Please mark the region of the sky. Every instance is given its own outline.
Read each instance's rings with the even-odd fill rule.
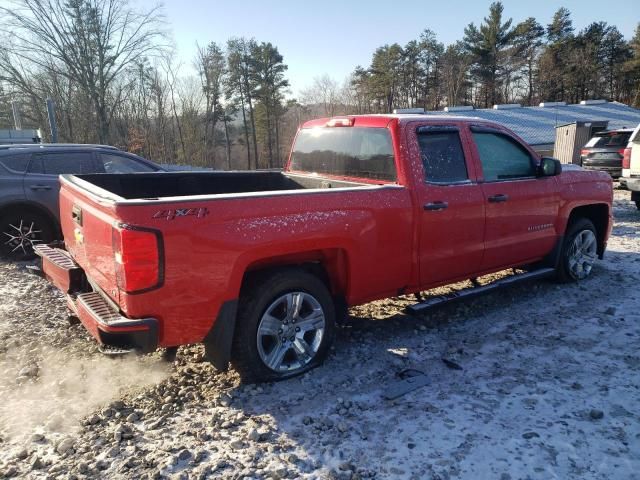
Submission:
[[[197,44],[204,45],[212,41],[223,44],[231,37],[253,37],[259,41],[271,42],[278,48],[288,66],[287,76],[291,85],[291,95],[295,97],[303,89],[311,85],[315,77],[327,74],[341,83],[357,65],[368,66],[375,48],[396,42],[402,45],[413,39],[417,39],[425,28],[435,31],[438,41],[449,44],[462,39],[465,26],[472,22],[479,24],[487,14],[491,1],[457,0],[438,1],[418,0],[383,1],[377,0],[323,0],[319,1],[299,0],[165,0],[163,4],[168,27],[177,49],[177,56],[184,65],[182,72],[195,71],[192,66]],[[639,0],[617,0],[613,9],[601,0],[574,0],[559,2],[544,0],[503,0],[505,18],[513,18],[514,24],[532,15],[543,25],[549,24],[555,11],[562,6],[570,9],[576,31],[595,21],[603,21],[617,26],[626,39],[630,39],[640,19]],[[137,0],[137,5],[145,9],[158,4],[157,0]]]

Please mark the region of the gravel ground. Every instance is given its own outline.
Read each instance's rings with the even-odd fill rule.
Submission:
[[[527,283],[415,317],[402,312],[411,300],[399,297],[352,309],[349,325],[339,328],[334,352],[324,366],[289,382],[241,387],[234,372],[218,373],[204,361],[200,346],[180,348],[176,362],[167,365],[158,354],[114,359],[103,357],[82,327],[67,323],[64,298],[44,281],[25,274],[24,265],[0,263],[0,477],[45,478],[368,478],[625,479],[640,478],[640,295],[640,214],[629,201],[629,193],[616,191],[616,224],[605,260],[597,264],[592,276],[581,284]],[[382,396],[409,369],[419,370],[428,376],[428,385],[391,401]]]

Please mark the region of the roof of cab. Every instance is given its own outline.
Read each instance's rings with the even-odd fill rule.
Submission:
[[[354,126],[365,127],[386,127],[392,120],[396,119],[400,122],[410,121],[449,122],[455,121],[471,123],[472,122],[491,123],[478,117],[447,115],[409,114],[369,114],[365,115],[347,115],[321,118],[307,121],[300,128],[326,127],[329,121],[335,119],[346,119],[344,118],[354,119]]]

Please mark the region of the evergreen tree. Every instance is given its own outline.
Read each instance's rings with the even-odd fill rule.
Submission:
[[[503,5],[499,1],[491,4],[489,14],[478,28],[473,22],[465,28],[463,40],[466,48],[473,58],[471,73],[480,88],[482,102],[485,107],[501,102],[503,96],[501,92],[503,86],[502,82],[510,71],[508,67],[509,59],[508,53],[515,35],[515,30],[511,27],[512,19],[508,19],[503,24]]]

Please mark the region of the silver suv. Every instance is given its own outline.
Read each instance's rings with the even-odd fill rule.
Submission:
[[[127,173],[164,171],[161,167],[145,159],[110,146],[67,144],[27,144],[0,146],[0,254],[17,260],[31,258],[33,254],[33,243],[50,242],[61,238],[59,223],[59,187],[58,178],[59,174],[102,173]]]

